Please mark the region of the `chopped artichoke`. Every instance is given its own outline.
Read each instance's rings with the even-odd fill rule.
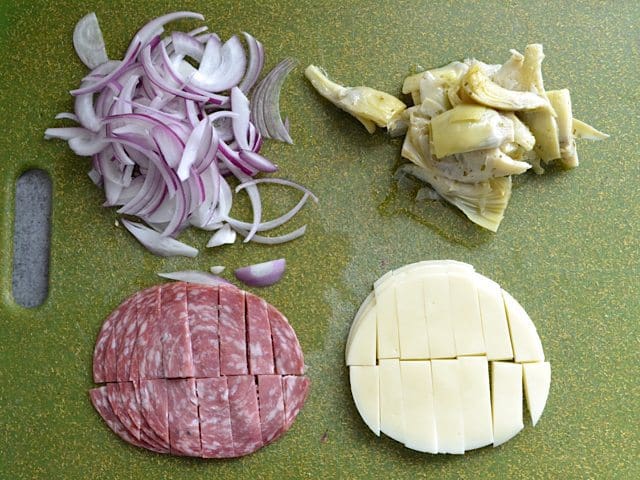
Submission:
[[[509,112],[510,113],[503,114],[512,121],[514,126],[514,142],[519,146],[525,151],[529,151],[533,149],[535,145],[535,138],[527,126],[513,113]]]
[[[431,139],[433,147],[433,152],[437,158],[441,158],[453,154],[498,147],[505,142],[514,141],[514,129],[513,124],[509,119],[502,116],[494,110],[478,105],[459,105],[431,119]]]
[[[603,140],[609,138],[609,135],[600,131],[589,125],[579,120],[574,117],[572,122],[573,126],[573,134],[576,139]]]
[[[576,147],[575,139],[573,135],[573,122],[572,107],[569,89],[563,89],[546,92],[549,100],[557,115],[558,133],[558,138],[562,162],[564,166],[571,168],[577,167],[579,163]]]
[[[365,86],[353,87],[345,87],[329,80],[324,72],[314,65],[309,65],[305,71],[305,75],[311,82],[317,91],[335,105],[349,113],[359,120],[370,133],[374,132],[376,126],[383,127],[393,126],[398,116],[407,108],[404,103],[392,95]]]
[[[523,90],[521,81],[522,75],[522,68],[524,60],[524,56],[516,50],[510,50],[511,56],[491,78],[496,83],[504,88],[511,90]]]
[[[534,150],[539,158],[544,162],[548,162],[557,159],[561,157],[558,135],[558,127],[556,118],[549,111],[534,111],[532,112],[520,112],[519,117],[526,125],[534,136],[536,141],[535,142]]]
[[[549,109],[549,101],[536,93],[530,92],[510,90],[504,88],[494,82],[484,73],[479,65],[473,65],[462,80],[462,87],[467,94],[477,103],[498,109],[510,111],[533,110],[544,108]]]
[[[530,164],[515,160],[508,155],[504,153],[498,148],[493,148],[457,154],[445,157],[439,160],[434,160],[434,166],[447,178],[465,183],[475,183],[484,181],[494,178],[521,174],[531,168]]]
[[[443,107],[448,107],[447,90],[453,87],[457,89],[460,79],[466,73],[468,66],[461,62],[456,61],[442,67],[433,69],[406,77],[403,84],[402,93],[411,95],[415,105],[421,104],[425,98],[430,98]]]

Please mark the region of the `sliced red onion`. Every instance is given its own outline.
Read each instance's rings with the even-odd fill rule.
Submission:
[[[82,62],[90,69],[94,69],[102,64],[108,62],[108,58],[104,41],[95,12],[91,12],[79,20],[75,27],[73,35],[73,42],[76,53]]]
[[[262,232],[274,229],[282,225],[291,219],[299,212],[306,202],[310,195],[306,192],[302,198],[294,208],[280,217],[273,220],[261,223],[257,227],[256,232]],[[224,219],[234,228],[239,228],[248,231],[252,228],[253,224],[241,221],[228,217]]]
[[[77,123],[80,123],[77,115],[73,113],[67,112],[62,112],[57,114],[54,118],[57,119],[66,119],[74,121]]]
[[[252,97],[251,109],[252,117],[256,123],[256,125],[262,136],[292,144],[293,142],[289,133],[283,122],[280,114],[279,105],[280,92],[285,80],[288,75],[295,67],[297,62],[291,58],[287,58],[278,64],[257,86]]]
[[[250,286],[257,287],[265,287],[277,283],[283,276],[286,266],[286,260],[282,258],[274,260],[239,268],[234,271],[235,276],[241,281]]]
[[[237,36],[233,36],[221,47],[221,60],[218,66],[211,72],[206,73],[196,72],[190,80],[196,87],[214,92],[221,92],[229,89],[238,84],[244,76],[246,64],[246,57],[241,42]]]
[[[156,231],[139,223],[130,221],[122,218],[121,222],[130,233],[144,246],[149,250],[157,255],[166,257],[171,256],[181,256],[194,257],[198,255],[198,250],[184,243],[169,237],[163,236]]]
[[[243,160],[246,164],[255,169],[259,171],[267,173],[271,173],[277,171],[277,166],[273,164],[270,160],[259,154],[248,150],[241,150],[239,154],[240,160]]]
[[[264,65],[264,49],[262,43],[246,32],[242,32],[249,47],[249,58],[247,70],[245,76],[238,86],[238,88],[246,94],[250,91],[255,84]]]
[[[261,178],[259,179],[253,179],[243,183],[239,184],[236,188],[236,193],[250,186],[265,183],[284,185],[292,187],[310,195],[314,202],[318,204],[318,199],[315,194],[305,187],[295,182],[284,179],[274,178]]]
[[[228,224],[225,224],[211,237],[206,246],[209,248],[215,247],[227,244],[231,244],[235,243],[236,237],[236,232],[232,230]]]
[[[180,271],[165,273],[159,273],[156,275],[167,279],[191,283],[215,286],[222,284],[231,284],[228,281],[216,275],[206,272],[191,270],[184,271]]]
[[[210,267],[211,274],[217,275],[221,274],[225,269],[225,267],[223,266],[214,266]]]
[[[256,243],[273,245],[285,243],[291,241],[300,237],[304,235],[306,231],[306,225],[305,225],[287,234],[282,235],[273,237],[268,237],[262,236],[257,234],[252,237],[252,241]],[[238,228],[234,227],[234,229],[241,235],[247,237],[249,232],[246,229]]]

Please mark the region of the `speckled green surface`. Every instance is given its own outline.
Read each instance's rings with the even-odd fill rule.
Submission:
[[[0,232],[0,478],[252,478],[640,478],[639,443],[640,198],[639,119],[640,88],[638,82],[640,5],[635,1],[523,2],[350,2],[238,2],[24,1],[0,3],[0,44],[4,56],[0,68],[0,205],[4,212]],[[122,229],[114,226],[115,212],[101,208],[101,196],[86,177],[88,161],[74,157],[63,142],[45,142],[41,135],[56,113],[73,108],[68,92],[86,71],[74,55],[70,36],[77,18],[91,10],[98,12],[111,56],[120,55],[134,30],[150,18],[181,7],[203,11],[211,27],[224,37],[246,29],[264,42],[270,67],[286,55],[324,66],[337,79],[348,84],[364,83],[396,94],[411,65],[435,66],[470,55],[492,62],[504,61],[511,47],[522,49],[529,42],[543,42],[547,56],[544,67],[547,87],[572,89],[575,114],[612,135],[605,143],[579,143],[580,168],[520,179],[499,234],[492,235],[469,224],[455,211],[437,204],[415,209],[393,190],[391,174],[399,159],[399,142],[366,133],[359,124],[315,95],[298,68],[285,85],[281,108],[290,116],[295,146],[268,143],[264,151],[280,165],[284,176],[305,183],[321,197],[320,206],[307,209],[297,221],[310,223],[307,237],[285,246],[236,245],[202,253],[197,259],[161,259],[144,252]],[[156,455],[123,444],[101,421],[88,402],[92,349],[101,321],[127,294],[156,282],[155,271],[206,268],[219,263],[231,267],[285,255],[290,266],[282,283],[259,292],[291,318],[301,340],[313,385],[311,397],[292,430],[279,442],[247,458],[231,461],[205,461]],[[499,282],[523,304],[536,323],[554,372],[551,393],[542,421],[498,449],[487,448],[459,457],[422,455],[370,434],[352,405],[342,354],[350,321],[373,281],[388,269],[421,259],[452,258],[473,263],[479,271]],[[37,165],[53,176],[54,196],[50,296],[44,305],[31,311],[20,308],[11,299],[11,248],[13,185],[20,172]],[[274,189],[268,197],[273,212],[284,210],[295,197]],[[203,247],[207,235],[189,231],[185,239]]]

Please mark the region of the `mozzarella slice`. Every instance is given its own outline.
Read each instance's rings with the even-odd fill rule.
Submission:
[[[528,408],[531,416],[532,424],[535,426],[540,418],[546,404],[550,388],[551,376],[551,370],[549,362],[539,362],[535,363],[527,363],[523,364],[524,389]]]
[[[481,317],[477,290],[472,272],[462,272],[450,271],[448,275],[449,281],[450,308],[457,356],[470,355],[482,355],[486,353],[483,335]]]
[[[357,315],[348,337],[346,351],[346,362],[348,366],[355,365],[367,365],[372,366],[376,365],[376,304],[374,296],[370,295],[369,300],[364,308],[359,311],[360,317]]]
[[[378,366],[356,366],[349,367],[351,390],[357,410],[368,427],[378,436],[380,435],[379,375]]]
[[[486,357],[482,356],[475,357],[462,357],[458,359],[459,369],[458,369],[464,428],[464,449],[469,450],[479,448],[493,443],[493,433],[491,401],[489,379],[489,365]]]
[[[498,446],[512,438],[523,428],[522,401],[522,365],[517,363],[501,362],[491,362],[491,394],[492,400],[494,447]]]
[[[438,448],[435,418],[431,365],[430,361],[400,361],[400,367],[402,382],[402,392],[404,427],[404,443],[407,447],[421,452],[438,453]]]
[[[483,336],[488,360],[509,360],[513,359],[513,353],[504,302],[501,289],[499,285],[491,280],[477,273],[475,277],[482,322]]]
[[[439,453],[463,454],[465,450],[464,428],[458,370],[458,360],[431,360],[434,403],[438,448]]]
[[[377,329],[377,349],[379,358],[399,358],[400,354],[399,347],[398,320],[397,319],[395,290],[392,285],[384,280],[392,276],[394,272],[389,272],[374,284],[376,303]]]
[[[502,290],[503,297],[507,315],[515,361],[519,363],[530,362],[544,362],[544,354],[540,338],[534,325],[530,318],[522,306],[507,292]]]
[[[425,359],[430,358],[425,311],[424,298],[420,281],[414,281],[412,276],[406,276],[396,284],[397,314],[398,321],[400,352],[400,359]]]
[[[400,361],[397,359],[379,359],[380,406],[380,428],[383,433],[388,436],[399,442],[404,443],[404,428],[402,396],[402,386],[400,368]]]
[[[432,359],[445,358],[455,358],[456,354],[456,349],[454,335],[452,326],[449,296],[449,288],[448,275],[445,273],[436,273],[426,277],[422,281],[425,303],[425,308],[427,323],[427,328],[429,343],[429,347]]]

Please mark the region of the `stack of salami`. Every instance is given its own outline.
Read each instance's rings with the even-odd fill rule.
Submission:
[[[105,321],[97,339],[93,362],[94,381],[103,385],[91,390],[90,396],[94,406],[110,428],[128,443],[157,452],[208,458],[228,458],[249,454],[274,441],[290,428],[306,399],[310,381],[304,375],[303,355],[295,332],[284,316],[261,298],[230,285],[206,286],[177,282],[153,287],[139,292],[125,300]]]

